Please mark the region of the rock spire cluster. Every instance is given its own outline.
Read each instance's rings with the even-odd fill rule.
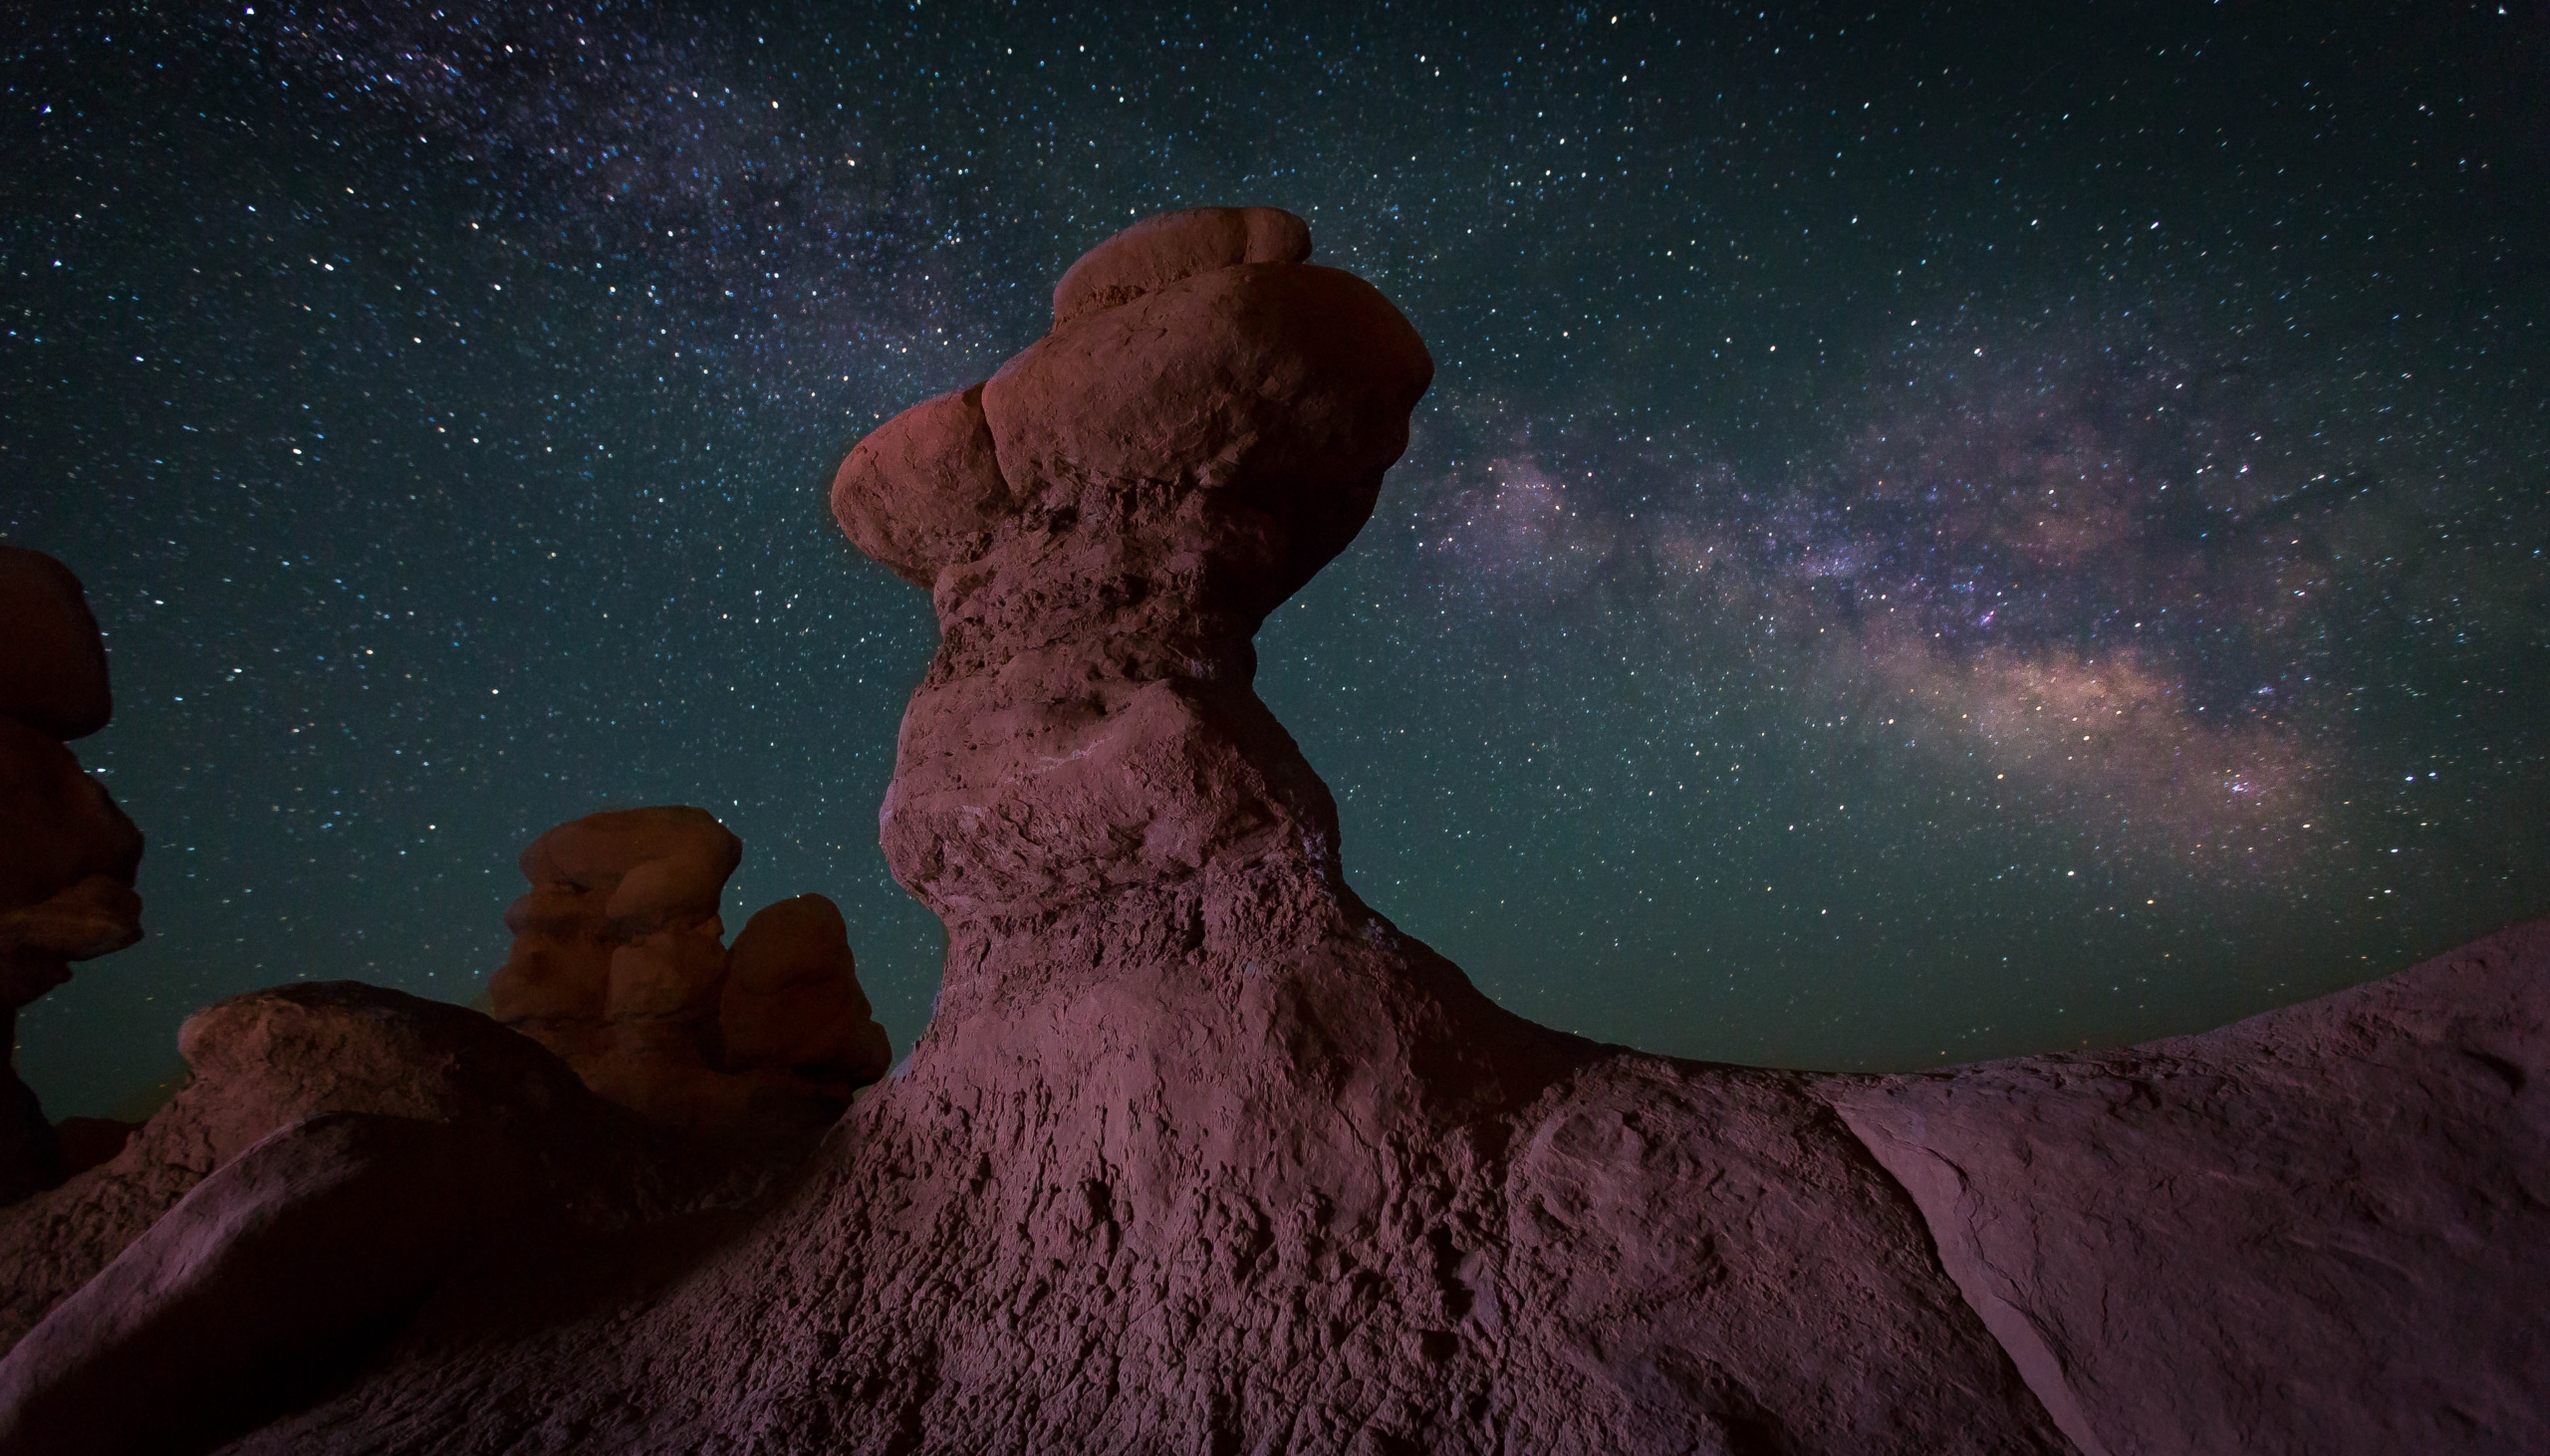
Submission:
[[[882,1077],[892,1061],[887,1038],[857,980],[846,927],[833,901],[814,893],[776,902],[753,915],[729,951],[718,912],[724,884],[741,859],[741,842],[707,812],[686,806],[599,813],[548,831],[524,850],[519,864],[532,887],[505,914],[516,938],[509,959],[488,986],[493,1016],[551,1049],[606,1098],[668,1121],[691,1125],[830,1122],[857,1089]]]

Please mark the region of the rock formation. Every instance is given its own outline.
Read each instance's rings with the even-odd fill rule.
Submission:
[[[904,720],[880,834],[895,875],[944,920],[949,940],[939,1010],[905,1067],[853,1104],[795,1176],[746,1209],[693,1193],[696,1217],[592,1175],[499,1183],[510,1219],[616,1210],[614,1232],[546,1240],[536,1261],[430,1254],[434,1288],[386,1344],[227,1449],[242,1453],[468,1450],[1637,1453],[2524,1451],[2542,1447],[2550,1202],[2543,1098],[2550,923],[2512,932],[2385,983],[2178,1043],[1898,1079],[1701,1066],[1588,1043],[1513,1018],[1356,898],[1339,874],[1333,802],[1251,687],[1255,626],[1361,527],[1431,368],[1412,329],[1369,286],[1309,263],[1299,220],[1256,208],[1154,218],[1091,252],[1057,289],[1054,329],[983,384],[915,406],[852,450],[832,497],[851,539],[933,595],[943,638]],[[268,1388],[274,1364],[183,1353],[195,1312],[298,1281],[226,1232],[300,1207],[370,1206],[330,1178],[342,1162],[388,1186],[445,1156],[427,1137],[301,1122],[148,1233],[0,1361],[0,1390],[79,1406],[158,1350],[155,1381]],[[708,997],[699,866],[730,852],[694,824],[680,852],[605,855],[529,896],[523,979],[619,992],[619,954],[641,949],[647,1006],[716,1007],[726,1043],[795,1056],[786,1018],[756,1016],[772,946],[833,941],[803,908],[739,937],[727,983]],[[579,1119],[517,1115],[519,1160],[604,1144]],[[257,1347],[274,1352],[351,1318],[331,1295]],[[59,1204],[177,1135],[156,1121],[115,1162],[46,1197]],[[377,1323],[413,1289],[376,1278],[358,1301]],[[431,1199],[394,1231],[436,1250]],[[643,1150],[608,1143],[625,1177]]]
[[[78,580],[58,562],[33,550],[0,547],[0,1035],[14,1048],[17,1011],[69,978],[69,964],[121,949],[139,939],[139,901],[131,887],[143,845],[138,832],[64,744],[104,727],[113,708],[103,641]],[[0,1089],[0,1204],[55,1182],[62,1170],[58,1139],[13,1066]]]
[[[179,1040],[192,1080],[116,1157],[0,1214],[0,1452],[108,1453],[203,1449],[340,1374],[457,1268],[506,1270],[611,1243],[624,1229],[750,1200],[779,1169],[758,1147],[690,1139],[597,1099],[556,1057],[473,1011],[354,983],[304,983],[225,1000],[189,1018]]]
[[[803,895],[756,912],[729,953],[718,911],[724,884],[741,859],[741,843],[707,812],[686,806],[600,813],[553,829],[526,849],[519,863],[532,888],[505,915],[516,937],[510,957],[488,988],[495,1017],[555,1051],[602,1096],[668,1121],[693,1125],[790,1124],[820,1126],[838,1113],[854,1090],[883,1076],[892,1060],[885,1036],[859,986],[843,920],[831,900]]]

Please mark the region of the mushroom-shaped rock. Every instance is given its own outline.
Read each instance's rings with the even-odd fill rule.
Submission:
[[[0,717],[13,718],[57,740],[81,739],[105,726],[112,714],[112,698],[104,643],[78,579],[56,559],[28,549],[0,544]]]
[[[724,883],[741,858],[741,843],[707,812],[683,806],[600,813],[551,829],[525,849],[519,863],[532,888],[508,910],[505,921],[516,937],[510,956],[488,986],[494,1015],[562,1056],[588,1084],[614,1100],[680,1120],[714,1119],[719,1091],[711,1080],[702,1032],[715,1018],[725,959],[718,909]]]
[[[809,906],[782,912],[746,951],[747,986],[734,985],[718,912],[724,883],[741,859],[741,842],[702,809],[658,807],[594,815],[550,830],[523,852],[520,865],[533,886],[506,913],[516,942],[489,989],[494,1016],[557,1052],[595,1092],[616,1102],[670,1122],[694,1125],[819,1124],[837,1112],[853,1089],[883,1074],[882,1037],[855,982],[845,931],[829,901],[809,896],[830,915],[830,943]]]
[[[777,901],[752,915],[733,943],[720,1011],[724,1066],[734,1071],[769,1070],[786,1072],[847,1098],[849,1092],[883,1077],[891,1064],[891,1046],[857,980],[846,925],[836,904],[818,893]]]
[[[1406,446],[1408,411],[1430,381],[1433,364],[1415,331],[1376,289],[1349,274],[1304,263],[1309,242],[1297,219],[1271,209],[1205,209],[1142,223],[1092,251],[1058,289],[1058,325],[977,388],[915,406],[853,448],[833,497],[844,531],[907,578],[931,585],[945,642],[907,713],[883,822],[888,858],[899,880],[946,918],[1033,912],[1068,900],[1196,873],[1209,861],[1270,856],[1333,879],[1335,805],[1249,688],[1255,661],[1249,638],[1265,615],[1345,546],[1370,515],[1383,472]]]

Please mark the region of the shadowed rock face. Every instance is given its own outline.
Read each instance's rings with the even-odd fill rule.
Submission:
[[[1256,208],[1154,218],[1092,252],[1057,289],[1055,329],[982,385],[915,406],[853,449],[832,496],[851,539],[934,596],[943,641],[907,711],[880,834],[894,872],[948,927],[940,1009],[906,1067],[855,1102],[792,1184],[745,1219],[645,1221],[500,1273],[459,1271],[369,1366],[228,1449],[243,1452],[745,1449],[782,1452],[1819,1453],[2539,1450],[2545,1369],[2544,1010],[2550,931],[2530,926],[2376,986],[2174,1044],[1906,1078],[1850,1078],[1706,1066],[1592,1045],[1515,1019],[1354,897],[1338,873],[1332,801],[1250,687],[1254,627],[1361,526],[1428,373],[1421,346],[1385,299],[1309,263],[1299,220]],[[787,1018],[762,1015],[779,947],[833,945],[812,909],[775,907],[739,937],[718,1009],[729,1053],[790,1057]],[[81,1379],[126,1357],[114,1340],[40,1355]],[[166,1265],[167,1249],[136,1244],[128,1279]],[[219,1208],[268,1206],[242,1173]]]
[[[62,564],[37,552],[0,544],[0,1035],[14,1045],[17,1011],[69,978],[69,965],[127,947],[138,939],[140,903],[131,886],[142,850],[142,837],[64,743],[103,728],[112,712],[104,645],[79,581]],[[58,1180],[62,1169],[59,1144],[34,1095],[11,1072],[0,1087],[0,1204]]]
[[[718,1208],[756,1194],[774,1171],[764,1152],[727,1137],[694,1141],[600,1100],[554,1056],[476,1012],[356,983],[303,983],[225,1000],[188,1018],[179,1039],[192,1079],[113,1159],[0,1213],[0,1451],[90,1456],[195,1450],[272,1416],[341,1376],[457,1269],[495,1270],[499,1285],[522,1279],[520,1261],[543,1265],[612,1243],[626,1226]]]

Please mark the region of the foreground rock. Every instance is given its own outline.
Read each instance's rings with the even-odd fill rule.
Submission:
[[[2278,1450],[2336,1452],[2550,1451],[2550,921],[2500,934],[2387,980],[2207,1034],[2100,1055],[2037,1058],[1882,1083],[1835,1098],[1850,1124],[1920,1204],[1947,1267],[2071,1437],[2090,1456]]]
[[[522,853],[520,866],[533,887],[506,912],[516,938],[507,963],[489,983],[494,1016],[557,1053],[602,1096],[666,1121],[693,1126],[821,1126],[838,1114],[856,1089],[882,1078],[892,1060],[885,1036],[859,986],[843,920],[832,902],[817,894],[781,901],[755,914],[729,954],[719,913],[723,886],[741,859],[741,843],[707,812],[686,806],[595,814],[548,831]]]
[[[140,834],[64,743],[97,731],[113,711],[103,642],[79,582],[63,564],[32,550],[0,547],[0,1039],[14,1046],[17,1011],[68,979],[70,965],[124,948],[138,940],[140,901],[131,888],[143,847]],[[0,1078],[0,1205],[57,1182],[64,1170],[59,1142],[34,1093],[10,1071]]]
[[[220,1168],[281,1129],[327,1114],[357,1113],[486,1130],[505,1146],[519,1148],[552,1187],[581,1189],[585,1217],[615,1224],[647,1221],[699,1202],[735,1196],[720,1180],[761,1178],[763,1147],[685,1142],[596,1098],[557,1058],[476,1012],[358,983],[303,983],[231,998],[195,1014],[181,1028],[179,1046],[192,1076],[185,1087],[108,1161],[0,1213],[0,1350],[13,1344]]]
[[[375,1327],[411,1310],[442,1277],[511,1189],[500,1145],[434,1121],[341,1113],[292,1124],[263,1139],[198,1185],[0,1360],[0,1449],[26,1456],[99,1456],[201,1446],[273,1413],[277,1400],[339,1372]]]

